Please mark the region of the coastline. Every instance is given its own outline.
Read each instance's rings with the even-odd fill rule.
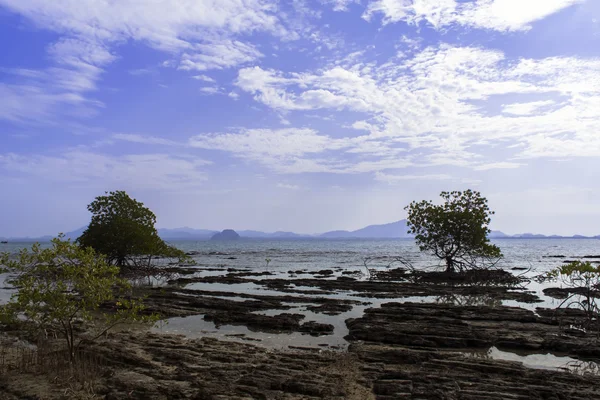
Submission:
[[[535,307],[541,302],[536,293],[509,285],[463,285],[440,280],[438,275],[411,276],[410,272],[398,271],[385,279],[366,280],[349,270],[286,271],[287,279],[279,274],[227,267],[174,267],[175,278],[166,286],[146,289],[148,310],[159,312],[171,320],[190,321],[188,325],[166,325],[159,329],[114,332],[95,343],[90,349],[101,361],[103,373],[94,382],[94,393],[107,399],[129,398],[146,399],[194,398],[213,399],[263,398],[268,399],[388,399],[407,398],[440,399],[468,399],[543,398],[551,393],[558,398],[588,399],[600,396],[600,376],[583,374],[582,369],[597,370],[600,351],[598,344],[577,333],[561,330],[549,309]],[[34,385],[23,382],[33,374],[21,373],[2,380],[1,389],[8,400],[30,396],[58,399],[65,390],[64,383],[53,384],[51,375],[36,376]],[[518,302],[522,307],[507,307],[503,302]],[[197,321],[209,324],[211,328],[202,330]],[[172,328],[182,328],[177,336],[171,333]],[[219,332],[219,327],[230,327],[226,332]],[[83,396],[82,388],[72,393]],[[521,364],[533,358],[537,363]],[[293,341],[300,337],[308,339],[303,342]]]

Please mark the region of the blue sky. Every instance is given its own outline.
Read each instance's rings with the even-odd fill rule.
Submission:
[[[87,204],[106,190],[124,189],[158,214],[158,227],[234,228],[313,233],[336,229],[356,229],[369,224],[391,222],[405,217],[404,206],[413,200],[437,198],[440,191],[471,188],[482,192],[496,212],[491,227],[510,233],[600,234],[600,1],[592,0],[114,0],[0,0],[0,185],[0,236],[33,236],[73,230],[88,222]]]

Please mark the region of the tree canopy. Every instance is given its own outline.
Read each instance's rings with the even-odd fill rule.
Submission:
[[[408,213],[407,223],[409,228],[409,233],[415,234],[415,239],[421,251],[427,251],[444,261],[449,272],[477,267],[477,259],[483,259],[498,258],[502,256],[500,249],[489,242],[488,235],[490,233],[489,224],[491,220],[490,216],[494,214],[487,205],[487,200],[477,191],[467,190],[463,191],[443,192],[440,195],[444,201],[442,205],[437,205],[430,201],[413,202],[407,207]]]
[[[83,321],[91,325],[87,339],[91,341],[120,322],[147,321],[156,321],[156,316],[145,316],[140,314],[144,308],[141,299],[131,298],[131,286],[127,281],[118,277],[119,268],[108,264],[104,257],[97,254],[91,247],[83,248],[60,237],[52,239],[51,248],[43,249],[36,242],[30,251],[23,249],[15,260],[7,254],[0,255],[0,265],[4,265],[17,276],[11,283],[18,291],[11,296],[10,302],[0,308],[3,322],[14,322],[22,316],[32,329],[37,332],[50,331],[57,332],[66,342],[71,362],[74,361],[75,352],[82,342],[82,338],[77,338],[75,321]]]
[[[124,191],[114,191],[98,197],[88,205],[88,210],[93,214],[90,224],[77,241],[82,247],[91,247],[97,252],[105,255],[108,263],[122,268],[138,268],[143,264],[149,267],[153,257],[169,257],[181,259],[185,258],[185,253],[165,243],[159,236],[155,227],[156,215],[142,203],[132,198]]]

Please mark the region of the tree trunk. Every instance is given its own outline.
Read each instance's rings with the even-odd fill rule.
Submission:
[[[447,256],[445,259],[446,263],[446,272],[451,272],[451,273],[455,272],[454,261],[451,256]]]

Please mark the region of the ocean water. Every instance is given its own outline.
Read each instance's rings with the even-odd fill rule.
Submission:
[[[270,259],[268,269],[273,272],[305,269],[310,271],[335,268],[354,269],[364,268],[364,259],[370,257],[402,257],[417,268],[431,268],[442,265],[438,259],[420,251],[413,240],[401,239],[361,239],[339,240],[301,239],[286,240],[282,239],[242,239],[237,241],[176,241],[171,244],[187,252],[193,252],[195,262],[201,267],[224,267],[258,269],[263,270],[267,268],[266,259]],[[599,256],[589,261],[600,261],[600,240],[596,239],[494,239],[493,243],[499,246],[504,256],[497,266],[505,269],[520,268],[531,268],[532,272],[544,272],[559,265],[564,261],[577,259],[588,256]],[[0,252],[17,253],[20,249],[30,247],[32,243],[10,243],[0,245]],[[389,262],[375,259],[368,263],[369,267],[383,267]],[[42,247],[49,246],[43,242]]]
[[[303,239],[291,240],[262,240],[258,239],[229,242],[203,241],[199,242],[173,242],[172,244],[185,251],[198,253],[193,257],[200,266],[224,266],[237,268],[266,269],[266,259],[270,259],[268,270],[274,271],[282,270],[316,270],[338,268],[351,269],[364,268],[364,258],[375,257],[400,257],[418,268],[430,268],[442,266],[438,259],[420,251],[413,240],[385,240],[379,239],[329,240]],[[544,272],[560,265],[563,261],[577,259],[588,256],[599,256],[591,261],[600,261],[600,241],[596,239],[496,239],[491,242],[499,246],[504,256],[497,266],[505,269],[520,268],[531,268],[532,272]],[[368,263],[369,267],[384,267],[389,261],[374,259]]]

